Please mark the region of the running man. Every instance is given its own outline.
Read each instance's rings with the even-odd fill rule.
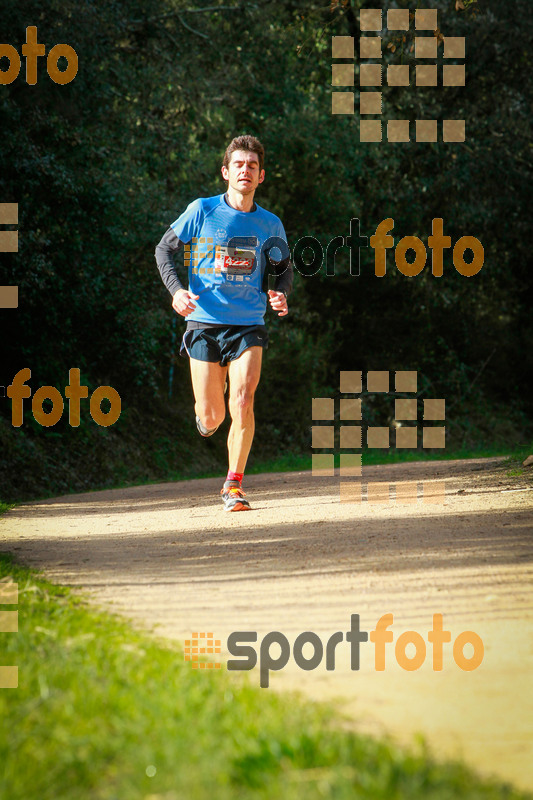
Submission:
[[[255,190],[265,179],[263,146],[254,136],[246,135],[234,138],[226,150],[221,171],[228,188],[224,194],[195,200],[169,228],[156,248],[156,261],[163,281],[172,296],[172,308],[188,320],[179,354],[189,357],[198,431],[204,438],[213,435],[225,418],[225,393],[229,379],[229,406],[231,425],[228,437],[229,469],[221,493],[225,511],[250,510],[250,505],[242,489],[243,477],[255,430],[253,403],[260,377],[263,349],[268,346],[268,335],[264,320],[268,299],[273,310],[281,317],[288,315],[287,296],[292,287],[293,276],[284,228],[279,218],[254,202]],[[184,288],[177,274],[172,254],[184,247],[184,262],[188,269],[188,289]],[[268,273],[275,273],[275,290],[268,290]]]

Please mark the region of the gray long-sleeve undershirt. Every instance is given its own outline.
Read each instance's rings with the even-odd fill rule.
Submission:
[[[184,244],[176,235],[172,228],[169,227],[155,249],[155,255],[157,266],[164,284],[172,296],[180,289],[184,287],[178,276],[173,256]]]

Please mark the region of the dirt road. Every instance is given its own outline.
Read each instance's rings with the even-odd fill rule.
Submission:
[[[43,569],[52,580],[87,590],[97,603],[127,616],[162,635],[184,641],[194,632],[214,632],[224,645],[231,631],[258,631],[257,650],[268,631],[281,631],[292,645],[300,631],[315,631],[325,643],[335,631],[349,631],[351,614],[360,614],[361,629],[372,632],[381,616],[392,612],[394,641],[385,645],[385,671],[375,671],[373,642],[362,643],[360,670],[350,669],[350,649],[346,640],[337,646],[335,671],[325,671],[325,660],[313,671],[300,670],[292,656],[284,669],[270,674],[270,691],[297,688],[311,697],[336,701],[343,712],[363,730],[388,733],[408,744],[420,731],[438,756],[461,756],[481,772],[496,775],[524,788],[533,788],[533,594],[532,590],[533,522],[533,472],[513,477],[501,458],[365,467],[363,482],[427,481],[446,480],[446,505],[339,503],[338,479],[312,477],[310,473],[269,474],[245,479],[253,512],[224,515],[217,496],[221,482],[211,479],[68,496],[17,507],[0,519],[0,549],[13,552],[20,561]],[[476,670],[465,671],[455,663],[452,644],[462,631],[475,631],[484,644],[484,660]],[[419,632],[427,647],[425,663],[415,671],[404,670],[397,662],[396,643],[402,631]],[[434,614],[441,613],[452,640],[443,647],[443,671],[434,671],[428,634]],[[414,656],[415,644],[404,649],[407,658]],[[257,669],[250,673],[252,683],[260,683]],[[465,645],[464,658],[472,656],[473,646]],[[310,643],[303,652],[307,659],[313,654]]]

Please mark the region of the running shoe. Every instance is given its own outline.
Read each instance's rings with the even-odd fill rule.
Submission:
[[[221,491],[221,495],[224,506],[224,510],[229,512],[238,511],[251,510],[250,504],[245,498],[245,494],[238,481],[226,481]]]
[[[196,425],[199,432],[204,438],[210,437],[218,430],[218,426],[212,429],[208,429],[204,427],[200,420],[198,416],[196,416]]]

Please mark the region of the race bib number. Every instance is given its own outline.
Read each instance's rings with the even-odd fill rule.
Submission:
[[[215,270],[223,274],[238,276],[249,275],[254,271],[256,260],[256,249],[257,241],[256,237],[234,237],[232,240],[232,246],[217,245],[215,251]]]

